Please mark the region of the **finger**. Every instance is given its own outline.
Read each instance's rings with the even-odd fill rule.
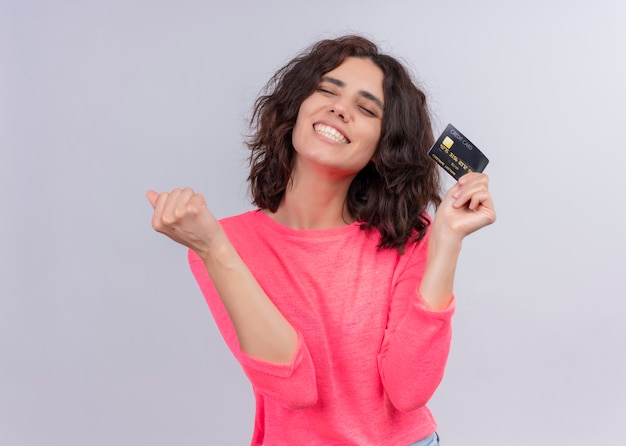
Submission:
[[[488,177],[486,174],[478,172],[470,172],[460,177],[457,183],[461,186],[476,182],[484,182],[488,183]]]
[[[482,184],[473,184],[466,187],[460,191],[452,205],[453,207],[458,208],[462,207],[466,205],[471,205],[472,199],[475,197],[482,197],[486,192],[488,195],[488,189]]]
[[[459,197],[463,191],[474,186],[476,184],[483,183],[487,184],[488,182],[486,175],[474,172],[471,172],[466,174],[459,178],[459,179],[452,189],[454,190],[453,197],[455,199]]]
[[[447,191],[443,199],[443,201],[448,201],[453,203],[460,195],[461,194],[461,190],[460,185],[456,183]]]
[[[176,213],[176,208],[178,204],[178,200],[181,193],[181,189],[175,187],[169,194],[165,203],[162,211],[161,220],[164,226],[170,228],[175,224],[177,220]]]
[[[163,229],[162,218],[163,210],[169,196],[168,192],[163,192],[157,195],[154,205],[154,212],[152,220],[152,228],[161,233]]]
[[[476,210],[482,205],[486,206],[490,201],[490,195],[488,191],[481,191],[472,195],[468,207],[472,210]]]
[[[152,190],[148,190],[146,193],[146,197],[154,209],[155,208],[157,199],[159,195],[156,191]]]
[[[189,203],[195,194],[192,188],[187,187],[182,189],[180,193],[177,198],[177,202],[174,210],[174,214],[175,218],[179,221],[187,215]]]
[[[488,178],[486,175],[477,173],[470,173],[460,178],[457,184],[457,188],[453,194],[454,201],[453,206],[459,208],[469,203],[476,194],[484,194],[484,192],[488,192]],[[471,202],[470,205],[474,205]]]
[[[205,200],[202,194],[198,193],[193,195],[193,197],[189,200],[189,204],[193,205],[199,207],[197,208],[207,207],[206,201]]]

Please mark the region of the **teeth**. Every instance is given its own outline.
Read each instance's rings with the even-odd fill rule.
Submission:
[[[318,124],[314,126],[315,131],[320,134],[327,138],[342,144],[347,144],[349,141],[338,131],[332,127],[321,124]]]

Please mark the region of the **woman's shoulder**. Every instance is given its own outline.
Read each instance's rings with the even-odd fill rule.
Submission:
[[[220,223],[224,226],[237,225],[245,223],[250,221],[254,219],[261,210],[256,209],[249,210],[238,214],[227,216],[219,219]]]

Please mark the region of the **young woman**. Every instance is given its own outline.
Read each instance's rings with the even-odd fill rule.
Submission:
[[[188,247],[191,268],[224,339],[252,383],[256,400],[256,417],[252,445],[437,445],[436,423],[426,405],[442,379],[450,345],[450,321],[454,310],[453,279],[463,237],[496,220],[485,174],[467,173],[441,198],[437,166],[426,154],[434,141],[425,98],[398,60],[381,53],[371,41],[354,35],[316,43],[277,72],[255,104],[252,128],[249,182],[255,210],[217,221],[201,195],[188,188],[159,193],[148,191],[148,198],[154,208],[153,229]],[[437,209],[432,221],[425,211],[430,204]]]

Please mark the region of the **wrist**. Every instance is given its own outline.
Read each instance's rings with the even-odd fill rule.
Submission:
[[[222,233],[213,238],[211,241],[206,243],[201,250],[196,251],[198,255],[203,261],[208,268],[211,265],[218,265],[225,266],[232,263],[232,259],[236,256],[236,251],[223,231]]]
[[[454,255],[458,256],[462,247],[463,237],[454,232],[445,228],[434,226],[431,230],[429,236],[429,244],[428,249],[430,257],[435,254]]]

